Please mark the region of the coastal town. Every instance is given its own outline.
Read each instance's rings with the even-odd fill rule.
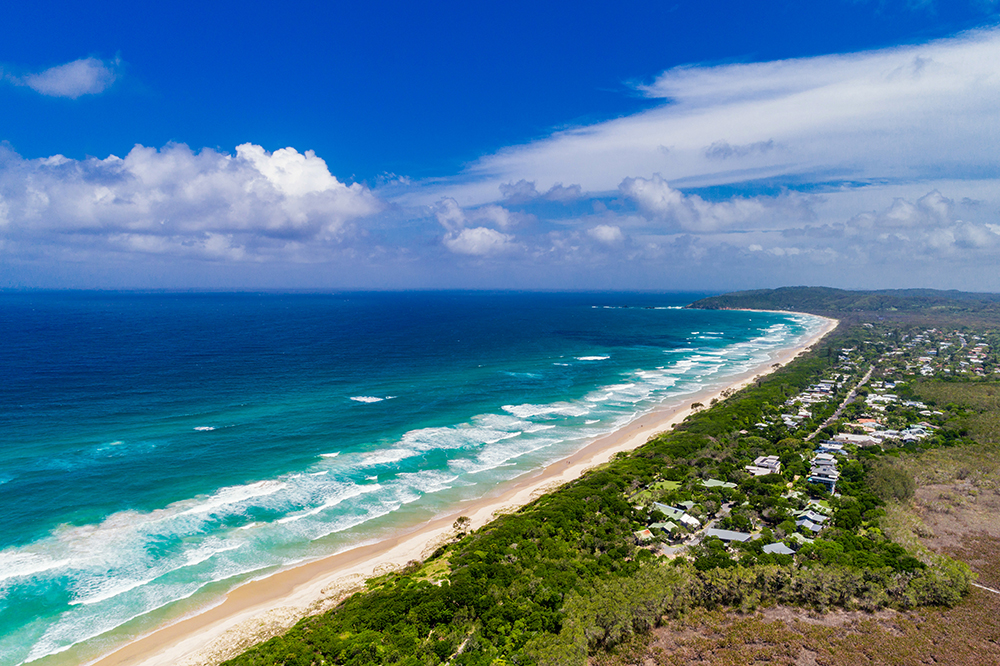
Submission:
[[[861,489],[862,460],[949,443],[955,432],[943,427],[954,415],[955,405],[940,408],[912,396],[911,382],[928,377],[979,379],[1000,375],[997,349],[1000,342],[995,334],[928,328],[901,334],[900,328],[867,323],[858,344],[830,351],[837,354],[836,363],[816,382],[779,403],[761,405],[761,418],[731,434],[726,456],[699,460],[697,466],[673,466],[647,487],[627,495],[639,515],[648,515],[647,527],[634,533],[637,544],[662,557],[690,556],[707,568],[742,561],[783,564],[821,557],[831,531],[878,535],[875,523],[880,511]]]

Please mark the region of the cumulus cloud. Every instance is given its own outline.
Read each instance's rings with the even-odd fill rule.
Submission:
[[[592,238],[607,245],[613,245],[624,241],[624,235],[619,226],[606,224],[600,224],[588,230],[587,234]]]
[[[564,186],[560,183],[556,183],[545,192],[541,194],[536,188],[536,184],[522,179],[515,183],[505,183],[500,185],[499,189],[504,200],[512,204],[523,203],[537,199],[567,203],[580,199],[584,196],[582,189],[579,185]]]
[[[87,57],[47,69],[40,72],[21,75],[7,74],[6,79],[16,85],[25,86],[43,95],[75,99],[85,95],[99,94],[110,88],[117,78],[121,64],[121,60],[107,61],[92,57]]]
[[[60,156],[28,161],[10,152],[0,158],[0,198],[5,223],[0,234],[11,241],[121,250],[131,252],[240,259],[292,258],[307,259],[319,252],[323,244],[336,243],[348,232],[353,221],[380,211],[384,205],[360,184],[345,185],[330,174],[324,161],[309,150],[303,154],[290,147],[270,153],[250,143],[237,147],[235,155],[205,149],[197,153],[177,143],[159,150],[137,145],[123,158],[73,160]]]
[[[455,253],[467,255],[482,256],[504,252],[512,247],[513,237],[486,227],[465,228],[459,231],[450,233],[445,237],[443,242],[448,249]]]
[[[735,197],[718,202],[710,202],[697,195],[686,195],[670,186],[660,175],[656,174],[650,179],[628,177],[619,184],[619,192],[636,203],[639,209],[647,218],[667,222],[687,231],[696,232],[710,232],[778,217],[786,221],[811,219],[813,213],[809,206],[809,198],[798,195],[788,195],[777,197]]]
[[[880,211],[862,213],[849,220],[845,226],[845,236],[850,243],[853,236],[864,242],[869,242],[911,253],[967,256],[967,250],[1000,249],[1000,235],[995,224],[963,220],[958,217],[959,204],[934,190],[914,201],[897,198],[886,208]]]
[[[510,251],[517,246],[514,236],[483,225],[487,224],[507,230],[534,218],[513,212],[499,205],[489,205],[468,210],[462,208],[454,199],[446,198],[438,202],[434,208],[435,218],[446,231],[442,241],[445,247],[454,253],[477,256],[483,256]]]

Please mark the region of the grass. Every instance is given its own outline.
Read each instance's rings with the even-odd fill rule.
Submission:
[[[665,480],[652,484],[647,488],[635,494],[629,499],[634,503],[645,505],[657,500],[663,493],[675,490],[680,487],[680,482]]]

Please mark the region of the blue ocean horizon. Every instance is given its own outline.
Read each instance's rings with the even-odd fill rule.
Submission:
[[[760,365],[819,330],[821,318],[789,313],[690,310],[683,307],[704,294],[440,292],[378,292],[322,294],[224,293],[0,292],[0,448],[0,666],[98,654],[167,621],[219,600],[229,589],[282,568],[386,537],[404,525],[417,524],[574,452],[590,441],[664,404],[670,404]]]

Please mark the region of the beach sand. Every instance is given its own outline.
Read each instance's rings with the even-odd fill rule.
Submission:
[[[592,441],[576,453],[545,468],[499,486],[479,500],[466,503],[461,509],[400,531],[396,536],[373,544],[362,546],[282,571],[234,589],[219,605],[164,627],[90,663],[100,666],[191,666],[214,665],[241,653],[248,647],[280,633],[305,616],[329,609],[363,586],[365,579],[401,568],[411,561],[423,559],[455,536],[454,521],[461,515],[471,519],[470,529],[478,529],[498,515],[512,512],[543,494],[581,476],[586,470],[609,461],[616,453],[635,449],[657,434],[672,428],[693,412],[692,404],[699,403],[707,407],[712,401],[743,387],[794,359],[835,328],[839,321],[828,318],[822,328],[798,347],[786,349],[757,368],[735,378],[727,385],[684,397],[683,403],[666,406],[640,417],[619,430]]]

